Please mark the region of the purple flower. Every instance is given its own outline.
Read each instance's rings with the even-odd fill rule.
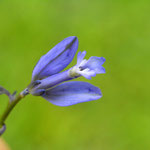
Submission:
[[[42,56],[38,63],[36,65],[33,71],[32,76],[32,81],[39,79],[41,79],[50,76],[59,72],[65,68],[72,60],[78,48],[78,41],[77,37],[73,36],[72,36],[65,39],[58,44],[49,51],[46,55]]]
[[[77,58],[77,63],[71,70],[70,68],[70,72],[71,76],[80,75],[81,75],[88,79],[92,79],[90,78],[96,76],[96,74],[106,73],[105,72],[104,66],[103,68],[102,65],[105,61],[105,58],[101,57],[91,56],[89,60],[84,59],[85,55],[86,55],[86,51],[82,51],[84,52],[79,52]]]
[[[102,97],[102,96],[101,92],[99,88],[92,85],[90,83],[78,81],[69,81],[76,78],[83,76],[88,79],[90,79],[98,74],[105,73],[105,69],[101,66],[105,61],[106,60],[102,57],[97,57],[93,56],[89,58],[89,60],[84,59],[86,53],[85,51],[81,52],[78,53],[77,60],[77,64],[71,68],[65,71],[61,72],[72,60],[78,48],[78,41],[77,37],[73,36],[67,38],[62,41],[49,51],[46,55],[42,56],[38,63],[36,65],[33,71],[32,75],[32,79],[31,83],[28,87],[29,92],[33,95],[37,96],[41,96],[53,104],[60,106],[66,106],[73,105],[78,103],[85,102],[93,100],[96,100]],[[65,80],[70,82],[67,82],[63,83]]]

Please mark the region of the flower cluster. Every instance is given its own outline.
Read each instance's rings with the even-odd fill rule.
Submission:
[[[78,41],[77,37],[73,36],[72,36],[65,39],[58,44],[53,48],[46,54],[40,58],[33,71],[31,84],[28,86],[27,91],[33,95],[36,96],[41,96],[53,104],[60,106],[67,106],[83,102],[100,99],[102,95],[101,92],[99,88],[92,85],[90,83],[78,81],[69,81],[78,77],[83,76],[88,79],[90,79],[97,74],[105,73],[105,69],[101,66],[105,61],[106,60],[102,57],[97,57],[93,56],[89,58],[89,60],[84,59],[85,55],[86,55],[86,51],[80,52],[78,53],[77,60],[77,64],[71,68],[65,71],[61,72],[64,68],[68,66],[74,57],[76,52],[78,48]],[[68,81],[70,82],[64,82],[64,81]]]

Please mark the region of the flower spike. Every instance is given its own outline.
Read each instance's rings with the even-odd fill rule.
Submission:
[[[90,79],[98,74],[105,73],[105,68],[102,66],[106,59],[102,57],[91,56],[88,60],[84,59],[87,51],[79,52],[77,56],[77,64],[71,68],[62,72],[61,72],[64,68],[68,66],[73,59],[76,52],[78,48],[78,39],[74,36],[70,36],[59,43],[54,47],[46,54],[42,56],[34,68],[32,74],[32,80],[30,84],[21,92],[16,96],[16,91],[12,94],[7,90],[0,85],[0,95],[4,94],[8,96],[10,100],[6,109],[0,118],[0,137],[6,129],[5,123],[6,119],[11,111],[21,99],[25,97],[26,95],[31,94],[35,96],[40,96],[42,97],[51,103],[58,106],[68,106],[80,103],[89,101],[96,100],[102,97],[101,90],[97,87],[96,87],[91,84],[86,82],[76,81],[69,81],[75,79],[81,76],[83,76],[88,79]]]
[[[72,60],[78,47],[78,42],[77,38],[73,36],[74,37],[68,37],[58,44],[50,51],[40,59],[33,71],[32,81],[28,88],[29,93],[30,93],[35,96],[41,96],[45,99],[54,104],[60,106],[67,106],[83,102],[94,100],[96,100],[102,97],[102,95],[100,89],[88,83],[84,82],[75,81],[63,83],[63,82],[67,81],[83,76],[88,79],[90,79],[98,74],[105,73],[105,69],[102,66],[105,61],[105,58],[101,57],[91,56],[88,60],[84,59],[85,55],[86,55],[86,51],[80,52],[78,53],[77,58],[77,64],[73,67],[65,71],[61,72],[60,71],[66,67]]]

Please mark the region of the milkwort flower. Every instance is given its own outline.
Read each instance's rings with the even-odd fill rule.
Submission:
[[[99,88],[92,85],[90,83],[78,81],[69,81],[78,77],[83,76],[88,79],[90,79],[98,74],[105,73],[105,69],[101,66],[105,61],[106,60],[102,57],[97,57],[93,56],[89,58],[89,60],[84,59],[85,55],[86,55],[86,51],[80,52],[78,53],[77,60],[77,64],[73,67],[65,71],[61,72],[64,68],[68,66],[74,57],[75,54],[78,48],[78,41],[77,37],[73,36],[72,36],[65,39],[58,44],[48,52],[48,53],[41,57],[39,61],[36,65],[33,71],[32,75],[32,79],[31,83],[26,90],[28,92],[35,96],[40,96],[47,100],[53,104],[60,106],[66,106],[73,105],[78,103],[85,102],[93,100],[96,100],[102,97],[102,96],[101,92]],[[68,81],[70,82],[64,82],[64,81]]]

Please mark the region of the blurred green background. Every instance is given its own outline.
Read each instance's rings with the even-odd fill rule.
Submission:
[[[105,0],[35,0],[25,1],[15,0],[11,1],[7,0],[0,0],[0,84],[12,92],[16,90],[21,91],[29,84],[33,68],[40,57],[47,52],[60,41],[69,36],[76,35],[79,39],[79,50],[87,50],[87,58],[91,56],[101,56],[105,57],[107,61],[104,65],[107,73],[102,75],[98,75],[89,82],[101,88],[103,96],[100,100],[80,104],[68,107],[60,107],[53,105],[40,97],[28,96],[19,103],[6,121],[7,129],[3,137],[12,150],[142,150],[150,150],[150,103],[149,99],[150,71],[149,67],[150,51],[150,1],[142,0]],[[2,95],[0,98],[0,113],[2,113],[7,104],[8,98]],[[80,80],[87,81],[86,79],[80,77]],[[75,57],[72,66],[77,61]]]

